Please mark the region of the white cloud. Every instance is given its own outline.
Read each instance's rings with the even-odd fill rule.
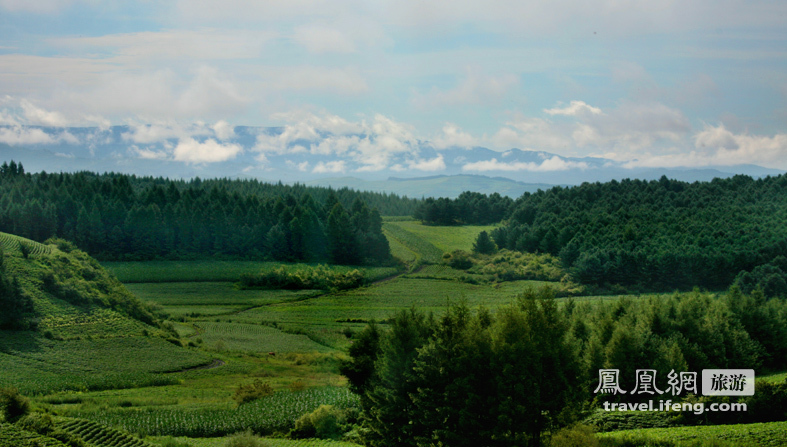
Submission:
[[[155,61],[166,61],[170,66],[176,61],[194,61],[253,59],[260,57],[264,48],[269,42],[278,37],[278,33],[267,30],[249,30],[230,28],[231,29],[170,30],[151,32],[121,33],[90,37],[62,37],[49,39],[52,45],[78,52],[99,56],[114,64],[136,64]]]
[[[571,101],[569,106],[561,108],[544,109],[544,112],[550,115],[576,116],[587,113],[595,115],[599,115],[603,113],[599,108],[591,106],[582,101]]]
[[[202,163],[211,163],[227,161],[236,157],[239,153],[243,152],[243,148],[237,144],[222,144],[212,139],[208,139],[201,143],[191,138],[180,139],[173,153],[174,160],[197,164]]]
[[[148,144],[162,142],[172,139],[178,139],[198,135],[203,135],[207,133],[202,127],[196,126],[182,126],[176,123],[164,124],[139,124],[133,123],[129,125],[131,131],[122,133],[121,136],[124,140],[142,144]]]
[[[20,101],[20,105],[23,111],[23,114],[28,123],[35,125],[58,127],[62,127],[67,126],[68,122],[63,115],[57,112],[50,111],[37,107],[28,101],[24,99]]]
[[[418,141],[413,134],[412,128],[382,115],[375,115],[372,121],[351,122],[337,116],[326,113],[317,114],[304,111],[297,111],[292,113],[274,115],[274,117],[288,122],[279,134],[272,135],[264,134],[258,136],[254,151],[266,153],[286,154],[306,151],[303,146],[308,146],[308,152],[315,155],[327,155],[340,156],[359,164],[358,172],[375,172],[385,169],[390,163],[391,158],[397,154],[418,153]]]
[[[498,76],[485,75],[476,69],[468,69],[465,76],[454,89],[442,90],[435,88],[425,94],[416,94],[413,100],[414,104],[420,107],[434,107],[464,105],[486,105],[498,103],[520,85],[518,77],[512,74],[506,74]]]
[[[727,166],[739,164],[755,164],[780,169],[787,169],[787,133],[778,133],[772,136],[751,135],[746,133],[736,134],[726,129],[722,124],[718,126],[707,126],[701,131],[694,135],[694,151],[674,150],[660,154],[647,154],[637,160],[626,163],[625,167],[667,167],[690,166],[696,167],[707,166]]]
[[[358,69],[353,67],[341,68],[306,66],[296,66],[292,67],[272,69],[267,75],[271,77],[272,88],[277,89],[300,91],[315,91],[324,92],[336,95],[360,95],[370,91],[366,81]]]
[[[347,35],[335,28],[311,25],[296,27],[294,31],[294,40],[305,47],[310,53],[329,53],[333,52],[340,53],[351,53],[356,51],[354,43]]]
[[[440,155],[434,159],[428,160],[424,160],[412,161],[408,162],[408,168],[423,171],[441,171],[447,169],[442,155]]]
[[[212,128],[217,138],[222,141],[231,139],[235,137],[234,127],[225,121],[224,120],[220,120],[213,125]]]
[[[461,130],[457,125],[450,123],[446,123],[438,136],[432,140],[432,146],[436,149],[443,149],[451,147],[464,147],[469,148],[479,144],[477,140],[470,134]]]
[[[55,144],[60,142],[64,142],[70,144],[79,144],[80,140],[66,130],[54,135],[49,134],[38,128],[32,128],[24,126],[16,125],[14,126],[0,127],[0,143],[3,143],[14,146],[37,144]]]
[[[286,160],[286,165],[291,168],[296,169],[299,171],[303,172],[307,172],[310,165],[311,164],[307,161],[306,161],[299,163],[294,162],[290,160]]]
[[[489,160],[465,164],[462,168],[463,171],[478,171],[482,172],[491,171],[525,171],[538,172],[561,171],[572,169],[587,169],[588,165],[584,162],[575,162],[562,159],[559,157],[555,156],[545,160],[540,164],[532,162],[513,162],[507,163],[498,161],[496,158]]]
[[[329,162],[318,162],[311,172],[315,173],[342,173],[346,171],[346,165],[345,161],[333,161]]]
[[[24,0],[0,0],[0,8],[13,12],[18,12],[18,11],[42,14],[50,14],[58,12],[74,2],[70,0],[38,0],[34,1]]]
[[[169,154],[164,151],[156,151],[149,149],[144,149],[140,148],[135,145],[133,145],[129,148],[129,152],[133,155],[143,159],[164,160],[169,158]]]

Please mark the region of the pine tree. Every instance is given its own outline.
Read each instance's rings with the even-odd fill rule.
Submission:
[[[473,251],[480,254],[492,254],[497,251],[497,247],[490,237],[486,231],[482,231],[478,236],[475,243],[473,245]]]

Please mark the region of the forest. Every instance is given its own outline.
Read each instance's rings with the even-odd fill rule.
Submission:
[[[381,230],[381,215],[412,214],[418,201],[389,194],[357,192],[350,190],[263,183],[256,180],[194,179],[188,181],[114,174],[74,173],[25,173],[23,166],[12,161],[0,167],[0,230],[42,242],[53,236],[67,239],[100,260],[198,259],[207,257],[233,259],[267,259],[283,261],[329,262],[343,264],[378,264],[390,261],[389,248]]]
[[[787,254],[787,228],[783,224],[787,215],[787,175],[755,179],[738,175],[727,179],[690,183],[662,178],[658,181],[626,180],[554,188],[524,195],[511,203],[500,197],[467,192],[455,200],[445,199],[428,199],[418,206],[414,215],[425,224],[454,225],[464,223],[502,223],[490,233],[497,247],[524,252],[552,254],[559,257],[563,265],[579,282],[622,291],[654,291],[689,290],[695,286],[721,291],[735,282],[748,292],[758,286],[767,290],[769,295],[787,295],[787,272],[784,258]]]

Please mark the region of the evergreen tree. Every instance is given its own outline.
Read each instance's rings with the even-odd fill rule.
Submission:
[[[486,231],[482,231],[478,236],[476,240],[473,245],[473,251],[480,254],[492,254],[497,251],[497,247],[494,242]]]

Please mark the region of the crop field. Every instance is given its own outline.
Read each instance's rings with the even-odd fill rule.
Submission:
[[[478,275],[471,275],[461,270],[452,268],[446,265],[437,264],[435,265],[427,265],[415,272],[404,275],[408,278],[443,279],[448,280],[457,280],[462,277],[475,276]]]
[[[0,379],[0,386],[13,385],[18,387],[22,393],[36,394],[67,390],[83,391],[93,389],[106,389],[169,383],[174,380],[158,373],[183,369],[209,363],[212,359],[204,352],[179,348],[162,339],[154,337],[138,337],[59,341],[37,336],[30,332],[0,332],[0,370],[4,371]]]
[[[111,272],[123,283],[161,283],[184,282],[237,282],[242,274],[255,274],[265,270],[271,270],[282,267],[295,270],[306,264],[285,264],[277,262],[199,260],[201,261],[158,261],[136,262],[106,262],[101,265]],[[369,281],[375,281],[396,274],[397,269],[389,267],[368,267],[338,266],[330,265],[329,269],[342,272],[358,268],[364,272],[365,278]]]
[[[360,445],[348,442],[318,439],[309,439],[293,440],[277,438],[262,438],[260,447],[360,447]],[[192,447],[225,447],[227,442],[227,438],[195,438],[177,437],[173,438],[167,437],[150,437],[151,441],[156,442],[164,442],[171,439],[176,442],[183,443]]]
[[[392,226],[394,225],[424,240],[428,241],[443,252],[451,252],[457,250],[471,251],[474,243],[479,233],[483,231],[491,232],[496,226],[491,225],[489,226],[434,226],[423,225],[417,221],[406,221],[386,224]]]
[[[321,291],[259,290],[237,290],[232,283],[222,282],[185,282],[181,283],[134,283],[126,287],[141,299],[154,302],[163,306],[209,306],[213,305],[224,306],[252,307],[305,299],[322,293]]]
[[[49,438],[45,438],[38,434],[23,430],[12,424],[0,423],[0,447],[16,447],[34,445],[44,447],[67,447],[62,442]]]
[[[60,300],[53,300],[47,301],[37,300],[36,305],[42,317],[39,322],[39,327],[42,332],[51,331],[54,335],[65,339],[84,338],[100,338],[123,337],[139,335],[150,327],[139,321],[130,319],[113,310],[95,306],[83,307],[68,306]]]
[[[258,324],[249,324],[218,322],[199,322],[195,323],[199,331],[199,336],[207,347],[215,350],[218,345],[222,350],[244,352],[309,352],[313,351],[326,352],[331,350],[324,346],[316,343],[304,335],[289,334],[275,328]]]
[[[674,442],[691,441],[719,441],[728,443],[732,446],[787,446],[787,422],[773,422],[771,423],[761,423],[730,425],[700,426],[642,429],[628,430],[599,434],[599,437],[620,439],[646,437],[655,441],[670,441]]]
[[[408,249],[416,255],[416,262],[435,263],[439,263],[442,259],[443,251],[425,239],[412,232],[406,230],[400,226],[403,222],[387,222],[383,224],[383,229],[388,240],[395,240],[396,243]]]
[[[418,254],[409,248],[401,242],[388,231],[384,230],[384,233],[389,243],[392,256],[408,264],[414,263],[418,258]]]
[[[66,419],[62,418],[57,421],[58,427],[81,438],[85,441],[95,446],[128,447],[154,447],[149,443],[141,440],[121,431],[97,423],[92,421],[76,419]]]
[[[210,437],[221,436],[250,429],[255,432],[268,434],[278,431],[285,431],[292,427],[296,419],[305,413],[312,412],[321,405],[332,405],[342,408],[357,406],[357,398],[344,387],[324,387],[295,392],[283,391],[236,408],[198,408],[168,409],[148,408],[143,410],[131,409],[116,409],[105,411],[92,411],[74,415],[110,426],[118,427],[141,436],[162,435],[200,437]]]
[[[22,245],[25,245],[29,250],[29,254],[35,255],[42,254],[48,254],[52,252],[53,248],[52,246],[47,245],[14,235],[0,232],[0,246],[5,253],[20,253],[22,249]]]
[[[408,309],[414,306],[422,310],[443,312],[449,303],[456,304],[464,298],[471,307],[483,306],[494,308],[512,303],[515,297],[527,287],[538,287],[548,283],[537,281],[515,281],[494,285],[474,285],[458,282],[400,278],[399,279],[341,293],[322,296],[304,301],[271,305],[257,308],[220,318],[225,321],[258,323],[262,321],[275,322],[288,326],[299,326],[307,329],[312,326],[335,325],[337,321],[355,320],[386,319],[398,311]]]

